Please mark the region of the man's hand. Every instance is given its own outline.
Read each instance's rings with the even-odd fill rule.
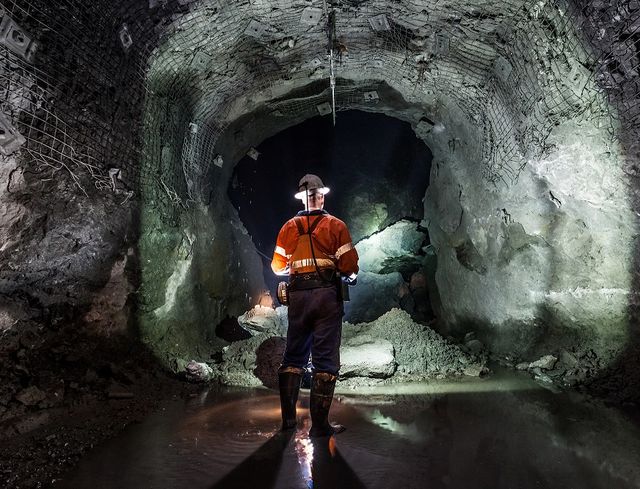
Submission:
[[[273,272],[278,276],[288,276],[290,272],[290,267],[288,266],[282,270],[281,270],[277,272]]]
[[[347,285],[351,286],[355,286],[357,283],[357,274],[354,273],[349,276],[343,276],[342,279]]]

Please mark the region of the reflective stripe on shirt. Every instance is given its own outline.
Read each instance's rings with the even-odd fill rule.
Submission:
[[[338,249],[335,254],[336,259],[339,259],[342,255],[351,250],[354,248],[351,242],[350,242],[338,248]]]
[[[318,258],[317,260],[311,259],[306,259],[298,260],[291,262],[290,266],[292,270],[299,269],[297,268],[311,267],[316,265],[321,268],[335,268],[335,265],[333,261],[329,259]]]
[[[288,258],[292,255],[287,255],[285,249],[279,246],[276,246],[274,252],[284,257]]]

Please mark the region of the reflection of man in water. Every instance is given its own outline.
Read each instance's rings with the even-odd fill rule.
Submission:
[[[350,285],[355,285],[358,268],[358,255],[352,244],[350,234],[344,222],[323,210],[325,195],[330,191],[317,176],[308,174],[300,180],[298,192],[295,196],[303,201],[306,208],[284,224],[279,233],[272,261],[272,270],[279,275],[289,275],[289,297],[287,342],[282,364],[279,370],[279,380],[283,425],[282,430],[293,429],[296,425],[296,403],[304,369],[311,353],[313,372],[310,400],[311,423],[310,436],[327,436],[345,430],[342,426],[329,424],[328,415],[340,366],[339,355],[343,310],[340,276]]]

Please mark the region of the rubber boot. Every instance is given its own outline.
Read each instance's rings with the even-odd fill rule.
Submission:
[[[313,374],[310,398],[310,410],[312,426],[309,432],[309,437],[315,437],[330,436],[341,432],[345,430],[344,426],[336,424],[333,425],[329,423],[328,416],[333,397],[337,376],[329,373],[319,372]]]
[[[295,428],[297,424],[296,413],[296,407],[300,386],[302,379],[303,370],[292,367],[286,367],[278,371],[282,419],[282,431],[290,430]]]

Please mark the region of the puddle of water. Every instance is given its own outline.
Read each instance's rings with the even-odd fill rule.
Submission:
[[[488,379],[409,384],[339,392],[332,408],[332,418],[345,424],[349,429],[335,438],[312,440],[308,439],[309,417],[307,406],[308,391],[302,391],[299,410],[300,426],[297,432],[279,433],[280,415],[278,393],[264,389],[227,389],[187,402],[175,402],[96,449],[80,462],[76,469],[53,487],[102,489],[275,487],[280,488],[458,488],[462,489],[539,488],[640,488],[640,429],[622,413],[569,393],[555,393],[545,389],[520,374],[505,372]]]

